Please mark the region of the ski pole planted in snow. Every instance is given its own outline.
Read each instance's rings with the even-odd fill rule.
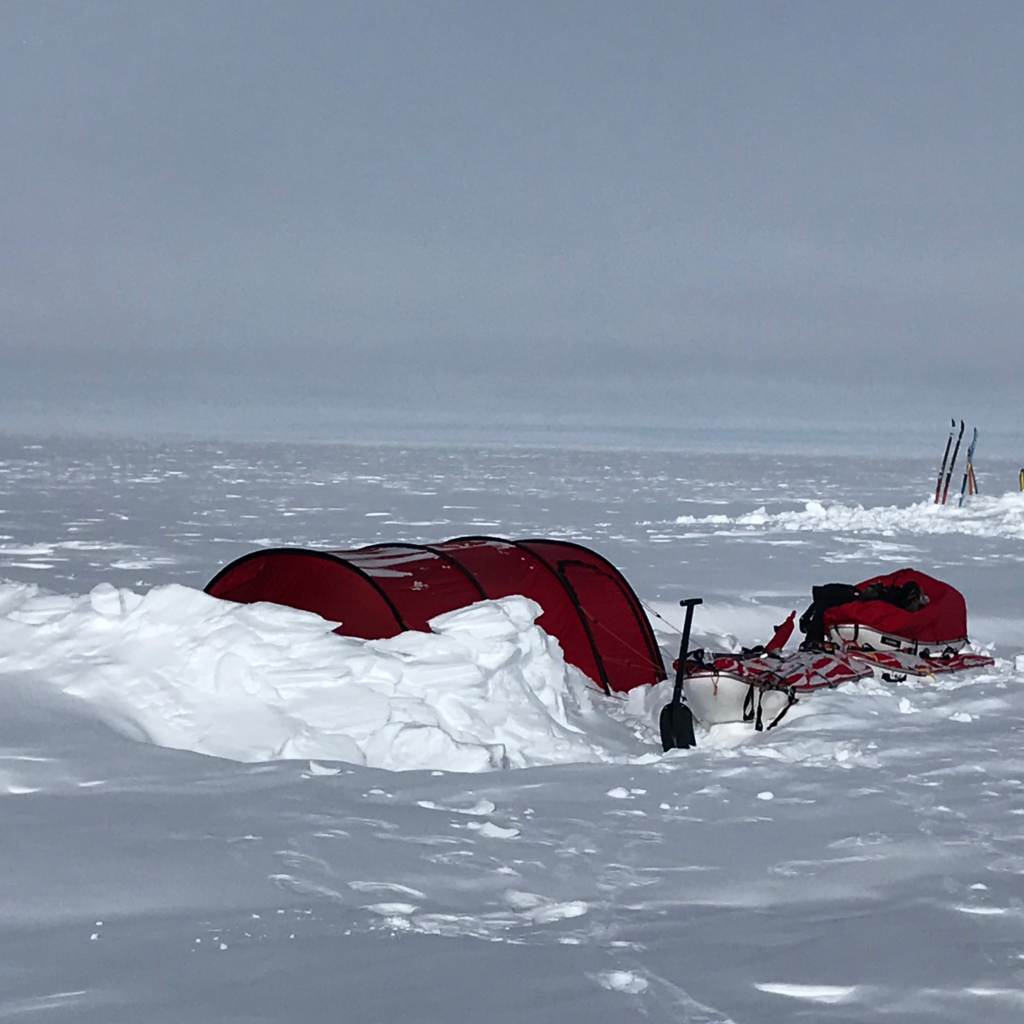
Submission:
[[[686,610],[673,694],[671,702],[663,707],[660,717],[660,730],[664,752],[673,749],[686,749],[695,746],[692,712],[682,699],[682,690],[694,607],[703,603],[701,598],[690,598],[679,602]]]

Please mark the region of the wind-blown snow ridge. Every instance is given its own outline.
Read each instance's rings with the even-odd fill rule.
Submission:
[[[396,770],[429,768],[463,771],[614,759],[571,720],[592,711],[586,678],[563,660],[559,644],[534,623],[541,607],[522,596],[480,603],[431,619],[432,633],[406,632],[387,640],[369,641],[337,636],[332,624],[313,614],[268,604],[237,605],[179,585],[161,586],[144,595],[102,584],[83,598],[46,594],[29,585],[0,584],[0,674],[34,672],[43,686],[85,700],[93,712],[124,733],[162,745],[242,761],[289,758],[337,760]]]
[[[886,506],[867,508],[857,505],[808,501],[803,511],[791,510],[770,514],[763,505],[752,512],[733,517],[717,514],[703,517],[681,516],[675,520],[677,524],[745,528],[749,530],[830,532],[835,533],[867,533],[891,536],[898,534],[961,534],[979,537],[1024,539],[1024,494],[1009,493],[999,497],[973,496],[962,509],[952,505],[937,505],[930,501],[916,503],[906,507]]]

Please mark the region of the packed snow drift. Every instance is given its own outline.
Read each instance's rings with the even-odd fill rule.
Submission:
[[[897,535],[958,534],[979,537],[1024,539],[1024,491],[997,496],[973,496],[965,507],[936,504],[932,501],[924,501],[905,506],[866,507],[838,502],[808,501],[802,511],[786,510],[771,514],[763,505],[753,511],[734,516],[715,514],[699,517],[684,515],[676,518],[676,525],[696,525],[761,530],[868,533],[889,536]]]
[[[591,683],[563,658],[559,644],[534,623],[541,607],[522,596],[483,602],[431,619],[431,633],[409,631],[387,640],[368,641],[334,635],[334,625],[313,614],[269,604],[239,605],[176,584],[159,587],[144,595],[102,584],[84,597],[52,596],[24,584],[0,585],[0,662],[6,672],[36,671],[43,684],[84,701],[111,725],[130,736],[166,746],[243,761],[298,758],[327,759],[389,769],[430,768],[463,771],[612,759],[608,748],[585,732],[584,718],[594,718]]]

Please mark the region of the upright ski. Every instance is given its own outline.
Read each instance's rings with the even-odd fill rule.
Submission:
[[[965,470],[958,505],[958,507],[962,507],[969,484],[971,482],[973,494],[973,460],[978,437],[978,430],[974,427],[972,439],[967,452]]]
[[[965,427],[964,421],[961,419],[959,434],[958,434],[951,461],[949,465],[945,480],[942,496],[941,503],[946,504],[951,479],[957,458]]]
[[[951,427],[947,441],[938,477],[935,494],[934,503],[939,503],[942,484],[952,443],[956,425],[955,419],[951,419]]]

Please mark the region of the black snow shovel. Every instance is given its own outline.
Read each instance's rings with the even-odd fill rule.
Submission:
[[[684,625],[677,664],[673,696],[671,702],[663,707],[660,717],[660,728],[663,750],[667,752],[672,749],[687,749],[696,745],[692,712],[683,700],[682,691],[694,607],[703,603],[701,598],[691,598],[679,602],[686,610]]]

